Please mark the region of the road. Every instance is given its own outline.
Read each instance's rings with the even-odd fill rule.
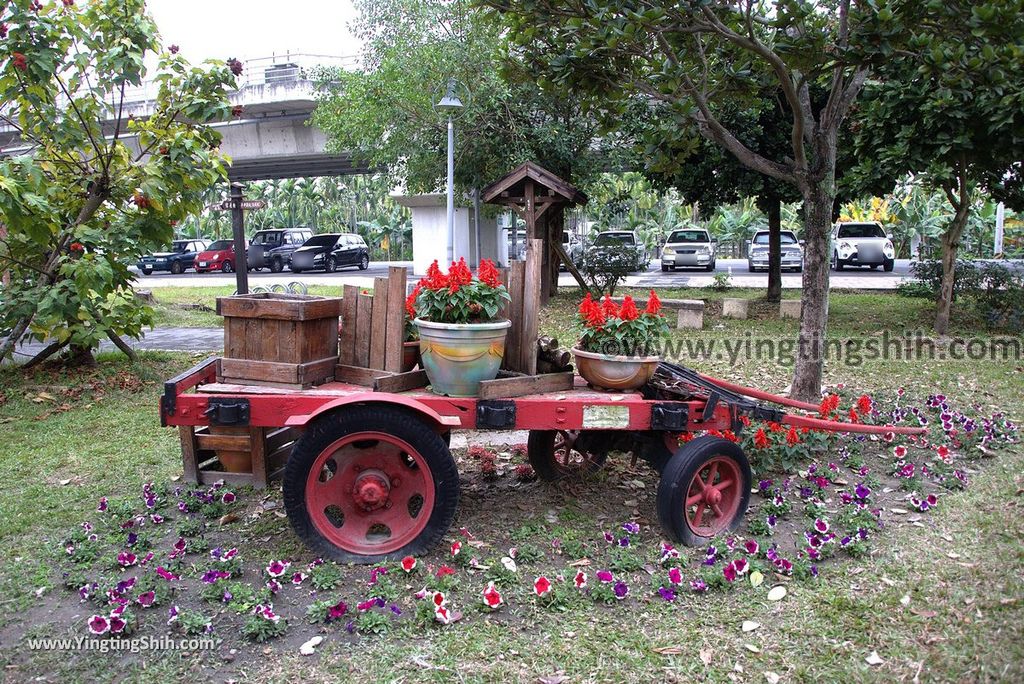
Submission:
[[[632,275],[627,278],[625,285],[643,287],[702,287],[711,285],[716,274],[728,274],[733,287],[767,287],[767,273],[748,274],[746,259],[718,259],[714,273],[694,269],[665,272],[660,271],[660,262],[653,259],[645,272]],[[411,262],[373,262],[366,271],[347,269],[331,274],[319,272],[305,272],[299,275],[288,272],[272,273],[265,271],[249,273],[250,287],[299,281],[307,285],[334,285],[349,284],[364,287],[372,286],[374,277],[387,275],[387,270],[390,265],[411,267]],[[852,269],[831,273],[832,287],[839,289],[894,289],[899,282],[910,277],[909,260],[897,260],[893,273],[886,273],[882,270]],[[188,272],[179,276],[166,273],[155,273],[149,276],[137,273],[138,288],[176,287],[229,286],[235,285],[235,274],[201,274]],[[788,289],[799,289],[801,285],[801,273],[784,273],[782,287]],[[571,275],[563,272],[559,281],[561,285],[572,285],[574,281]]]

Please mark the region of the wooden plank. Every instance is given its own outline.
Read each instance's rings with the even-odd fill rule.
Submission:
[[[370,333],[370,343],[368,367],[376,369],[385,369],[386,334],[388,314],[388,304],[389,286],[388,279],[383,277],[375,277],[374,282],[374,294],[372,300],[372,307]]]
[[[303,321],[339,316],[341,312],[341,298],[333,297],[328,298],[309,295],[291,295],[276,293],[259,293],[253,294],[218,297],[216,301],[216,312],[220,315],[226,317],[272,319]]]
[[[481,382],[478,394],[478,399],[493,399],[517,397],[540,393],[572,390],[574,381],[574,373],[570,372],[529,376],[515,377],[485,381]]]
[[[251,469],[253,477],[252,486],[257,489],[265,489],[267,485],[266,456],[266,444],[265,440],[267,429],[262,427],[250,427],[251,459]]]
[[[258,381],[259,387],[271,388],[281,390],[307,390],[312,388],[312,383],[296,383],[265,381]],[[222,383],[250,388],[256,393],[256,385],[257,381],[245,378],[237,378],[225,376],[221,379]]]
[[[335,368],[335,381],[373,387],[375,379],[395,375],[391,372],[378,369],[372,369],[356,366],[350,366],[338,364]]]
[[[368,368],[369,364],[371,337],[372,315],[372,296],[359,294],[357,301],[357,319],[353,365],[364,368]]]
[[[536,345],[539,329],[540,294],[542,275],[544,240],[531,239],[527,241],[526,260],[526,271],[524,279],[522,323],[521,334],[519,340],[521,359],[519,370],[530,375],[536,374],[536,366],[537,360]]]
[[[415,370],[407,372],[379,378],[374,380],[373,385],[374,392],[388,392],[392,393],[401,392],[424,387],[428,384],[426,373],[424,370]]]
[[[200,470],[198,480],[200,484],[212,484],[221,481],[227,484],[243,486],[250,485],[255,486],[255,477],[250,473],[229,473],[224,471],[212,470]]]
[[[299,428],[285,427],[283,428],[273,428],[269,429],[266,437],[266,451],[269,453],[274,452],[283,447],[290,445],[300,437],[302,432]]]
[[[404,305],[406,297],[407,281],[407,271],[405,267],[393,266],[389,268],[388,283],[388,300],[390,305],[387,315],[386,332],[385,337],[386,343],[384,368],[389,371],[398,372],[402,370],[403,349],[406,313]]]
[[[341,316],[342,325],[339,344],[339,363],[346,365],[353,365],[354,361],[358,297],[359,287],[351,285],[343,285],[343,298]]]
[[[333,369],[337,362],[336,357],[332,356],[300,364],[244,359],[222,359],[221,370],[223,377],[242,378],[255,382],[267,381],[269,382],[307,384],[322,381],[333,376]]]
[[[520,371],[521,359],[519,348],[519,341],[521,336],[522,316],[522,302],[525,272],[525,263],[520,261],[514,261],[510,268],[508,289],[510,294],[510,301],[507,308],[507,316],[511,324],[506,337],[505,354],[503,360],[503,367],[510,370]]]
[[[198,483],[198,468],[197,453],[195,441],[195,428],[192,426],[179,426],[179,438],[181,446],[183,465],[183,477],[185,481],[193,483]]]
[[[246,435],[201,434],[196,434],[196,442],[201,450],[247,451],[250,451],[251,447],[250,437]]]

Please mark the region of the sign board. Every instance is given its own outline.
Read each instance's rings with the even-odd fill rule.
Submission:
[[[215,211],[228,211],[237,209],[248,210],[254,210],[261,209],[266,207],[266,201],[262,200],[232,200],[228,199],[218,203],[207,205],[207,209]]]

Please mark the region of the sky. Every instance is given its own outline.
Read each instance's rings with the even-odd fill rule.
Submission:
[[[304,0],[300,2],[276,0],[248,0],[244,2],[221,0],[148,0],[147,7],[157,23],[165,47],[174,44],[178,45],[182,55],[194,63],[210,58],[226,59],[232,57],[243,60],[284,54],[289,51],[316,55],[347,56],[359,54],[359,44],[348,32],[348,24],[357,16],[351,0]]]

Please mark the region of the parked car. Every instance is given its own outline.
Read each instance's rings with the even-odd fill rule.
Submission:
[[[308,228],[290,228],[286,229],[271,229],[259,231],[252,236],[247,253],[247,261],[250,269],[269,267],[271,271],[276,273],[281,272],[288,263],[292,252],[313,236],[312,230]]]
[[[562,247],[566,254],[575,265],[580,261],[582,254],[582,244],[576,235],[568,232],[563,231],[562,236]],[[564,264],[560,264],[560,269],[564,269]]]
[[[895,252],[893,244],[879,222],[840,222],[835,224],[831,235],[832,243],[831,268],[840,272],[845,266],[869,266],[874,269],[881,265],[887,273],[894,269]]]
[[[646,270],[649,260],[644,244],[635,231],[606,231],[598,234],[585,253],[585,258],[597,253],[615,250],[622,250],[632,253],[635,259],[636,270]]]
[[[181,274],[187,269],[192,267],[197,254],[207,248],[208,243],[203,240],[176,240],[172,242],[170,251],[153,253],[142,257],[136,265],[143,274],[149,275],[155,271],[169,271],[173,274]]]
[[[341,266],[355,266],[364,271],[369,265],[369,249],[359,235],[346,233],[344,234],[328,234],[314,235],[301,246],[292,252],[289,267],[292,272],[299,273],[309,270],[323,270],[331,273]]]
[[[513,245],[513,235],[510,230],[508,237],[508,254],[509,260],[525,260],[525,250],[527,235],[525,231],[520,230],[515,232],[515,245]]]
[[[235,256],[233,240],[216,240],[203,251],[196,255],[194,262],[194,267],[197,273],[216,271],[227,273],[233,272],[237,262]]]
[[[717,240],[712,239],[705,229],[682,229],[671,232],[662,250],[661,257],[661,271],[673,270],[678,267],[700,267],[707,271],[713,271],[716,263],[716,254]]]
[[[803,249],[794,231],[782,230],[780,232],[781,270],[791,269],[801,273],[803,265]],[[748,272],[755,272],[760,269],[767,271],[769,266],[769,230],[757,230],[751,240],[748,253]]]

